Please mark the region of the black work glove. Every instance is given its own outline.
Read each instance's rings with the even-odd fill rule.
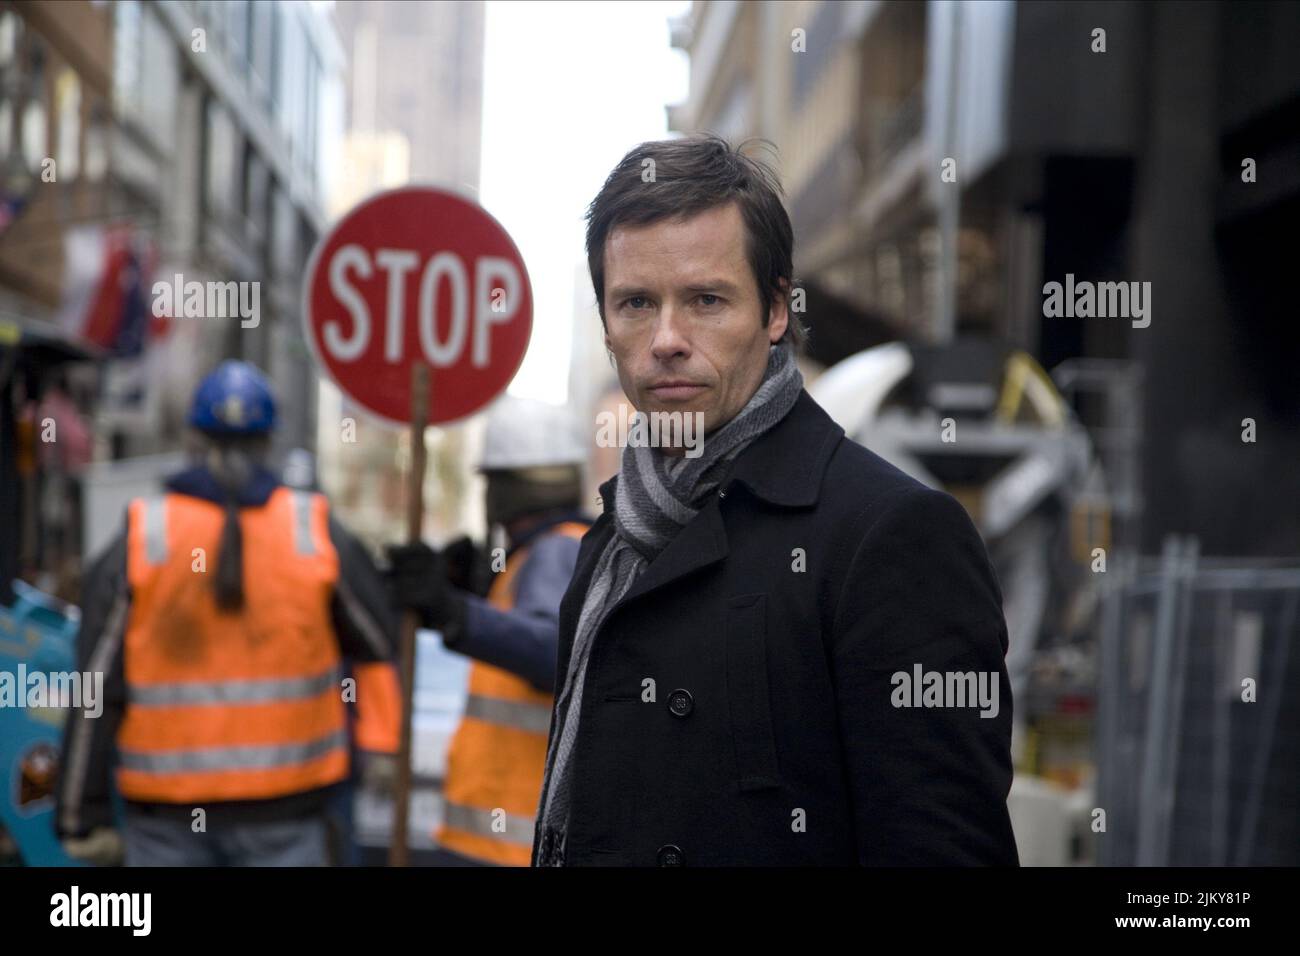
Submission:
[[[489,553],[480,548],[467,536],[463,536],[448,543],[443,550],[446,566],[447,577],[451,584],[461,590],[486,598],[492,582],[491,559]]]
[[[458,638],[463,630],[465,615],[464,601],[452,588],[448,582],[446,560],[441,553],[421,542],[416,544],[391,545],[386,548],[390,566],[389,577],[394,602],[400,609],[416,611],[423,627],[436,628],[443,633],[445,643],[449,645]]]

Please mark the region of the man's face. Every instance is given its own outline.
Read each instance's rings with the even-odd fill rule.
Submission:
[[[775,296],[765,328],[761,320],[763,311],[758,285],[747,260],[744,223],[738,206],[733,202],[684,219],[665,220],[642,226],[618,226],[608,235],[604,252],[606,344],[615,357],[620,384],[639,412],[703,412],[706,433],[727,422],[744,406],[762,381],[770,346],[783,336],[787,322],[784,296]]]

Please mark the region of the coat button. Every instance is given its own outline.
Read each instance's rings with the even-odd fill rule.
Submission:
[[[670,693],[668,701],[669,712],[674,716],[681,718],[687,717],[693,710],[693,697],[686,689],[676,689]]]
[[[679,867],[684,865],[684,858],[681,849],[675,845],[664,845],[658,850],[657,857],[658,866],[663,867]]]

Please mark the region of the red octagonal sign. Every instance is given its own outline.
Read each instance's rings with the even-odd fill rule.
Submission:
[[[411,364],[421,359],[431,367],[430,425],[457,420],[483,407],[506,388],[522,361],[531,335],[532,297],[526,269],[516,246],[501,225],[479,205],[450,191],[429,187],[407,187],[379,194],[355,206],[317,245],[308,264],[303,293],[304,333],[319,367],[353,400],[378,418],[393,424],[407,423],[411,415]]]

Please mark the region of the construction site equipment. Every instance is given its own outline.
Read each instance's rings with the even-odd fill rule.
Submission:
[[[984,340],[962,340],[939,347],[893,342],[853,355],[824,372],[808,390],[851,437],[925,484],[949,492],[963,504],[983,536],[1002,585],[1010,643],[1007,660],[1019,723],[1037,708],[1019,706],[1034,699],[1030,679],[1035,659],[1045,652],[1086,637],[1096,549],[1110,547],[1106,487],[1091,439],[1046,373],[1027,353]],[[1082,669],[1065,682],[1074,696],[1090,695],[1089,655],[1073,654]],[[1058,693],[1041,708],[1056,710]]]

